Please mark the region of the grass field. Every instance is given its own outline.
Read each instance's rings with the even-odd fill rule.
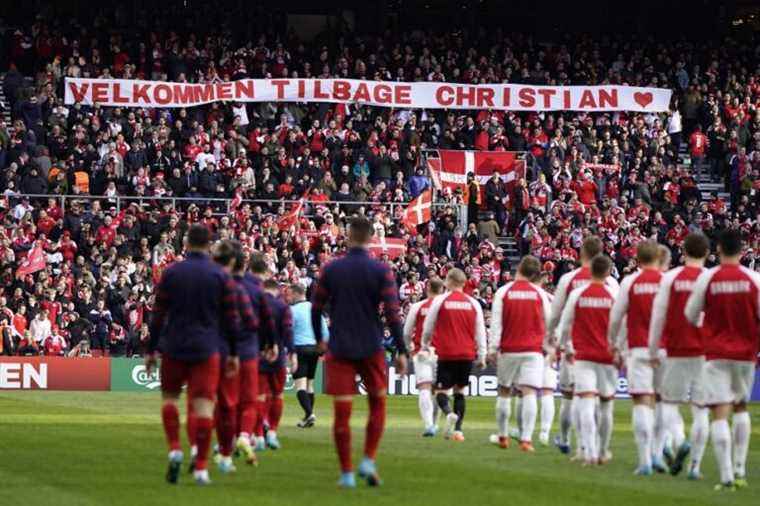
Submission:
[[[618,401],[612,446],[615,458],[608,467],[589,469],[571,463],[553,448],[539,448],[535,455],[524,455],[513,449],[502,451],[488,444],[487,438],[494,428],[492,399],[469,399],[465,426],[466,442],[458,444],[439,438],[431,440],[421,438],[415,397],[390,399],[388,425],[378,461],[385,484],[381,489],[370,489],[362,484],[353,492],[336,489],[337,463],[331,440],[328,398],[318,398],[318,426],[307,431],[296,429],[297,403],[289,397],[280,434],[284,449],[262,453],[258,469],[239,464],[236,476],[221,476],[212,467],[212,487],[198,488],[186,474],[178,486],[168,486],[163,480],[166,450],[161,428],[158,394],[31,392],[2,392],[0,400],[0,505],[102,506],[171,504],[182,505],[295,505],[302,506],[348,504],[377,505],[450,505],[543,504],[626,505],[635,504],[666,505],[760,505],[760,405],[752,408],[753,430],[748,473],[751,487],[730,494],[711,491],[717,480],[712,450],[708,448],[703,469],[707,479],[698,483],[662,475],[644,479],[631,476],[635,460],[628,401]],[[366,410],[364,399],[357,398],[354,413],[354,455],[360,456]]]

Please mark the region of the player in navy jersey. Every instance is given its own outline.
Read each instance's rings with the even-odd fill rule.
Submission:
[[[396,366],[398,374],[405,374],[407,366],[407,351],[403,338],[401,315],[395,278],[389,266],[371,258],[367,249],[372,233],[372,225],[366,217],[358,216],[351,219],[348,232],[349,250],[346,256],[330,263],[323,270],[314,290],[312,310],[312,324],[319,349],[326,352],[326,392],[334,397],[334,418],[333,433],[341,467],[340,487],[355,488],[355,480],[351,456],[351,437],[350,420],[353,398],[357,391],[355,378],[358,373],[367,391],[369,410],[363,459],[358,469],[360,477],[366,478],[370,486],[380,485],[375,459],[385,424],[385,409],[388,379],[383,346],[383,325],[380,318],[380,309],[382,305],[397,353]],[[329,343],[324,342],[321,330],[321,317],[327,309],[331,323]]]
[[[275,323],[273,337],[274,352],[271,356],[263,358],[260,362],[259,373],[258,422],[256,428],[256,449],[261,450],[268,448],[274,450],[281,448],[277,433],[283,410],[283,397],[285,384],[287,376],[287,358],[292,363],[292,368],[297,367],[297,359],[293,349],[293,324],[292,313],[288,304],[282,300],[278,283],[271,279],[265,279],[262,284],[264,289],[266,302],[272,312],[272,316]],[[262,277],[268,277],[266,271],[261,272],[261,267],[266,265],[252,262],[253,273]]]
[[[256,458],[252,443],[257,423],[259,408],[259,367],[260,361],[271,355],[276,354],[274,343],[275,321],[260,279],[247,270],[247,264],[242,248],[237,251],[233,277],[248,295],[255,316],[259,322],[258,331],[246,333],[239,344],[240,366],[240,393],[237,417],[237,448],[244,456],[248,464],[256,464]],[[258,253],[253,253],[251,263],[257,263],[262,256]]]
[[[162,420],[169,447],[169,466],[166,478],[169,483],[177,483],[183,456],[179,440],[180,426],[178,402],[182,389],[186,384],[196,423],[196,437],[198,452],[194,475],[196,482],[202,485],[210,483],[207,467],[216,394],[220,376],[220,353],[225,341],[229,351],[223,367],[228,375],[236,374],[239,366],[236,343],[241,331],[241,320],[237,303],[237,287],[233,279],[208,257],[210,233],[204,226],[191,226],[185,239],[186,259],[167,268],[157,286],[152,320],[150,324],[150,340],[145,361],[148,374],[156,367],[159,350],[161,355]]]

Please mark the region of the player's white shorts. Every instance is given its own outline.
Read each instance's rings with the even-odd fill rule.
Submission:
[[[557,389],[558,381],[558,372],[550,363],[545,356],[545,360],[543,376],[542,389],[545,389],[554,391]]]
[[[526,386],[540,389],[543,383],[544,365],[544,357],[542,353],[532,352],[526,352],[522,353],[500,353],[498,358],[497,369],[498,384],[503,387],[518,386]]]
[[[428,352],[419,352],[413,356],[413,363],[416,382],[416,385],[420,385],[426,383],[433,383],[436,377],[437,361],[437,356]]]
[[[662,383],[663,373],[663,367],[653,368],[651,362],[651,357],[648,348],[638,347],[630,350],[626,362],[626,374],[628,382],[628,392],[633,395],[653,395],[660,392]],[[662,364],[666,356],[664,350],[660,349],[657,354]]]
[[[574,377],[574,364],[571,363],[563,356],[560,361],[559,374],[559,387],[562,392],[573,392],[575,380]]]
[[[660,393],[663,401],[682,403],[690,401],[694,404],[704,405],[704,387],[703,372],[705,361],[705,356],[695,357],[667,357],[661,367],[664,368],[662,384]]]
[[[710,360],[706,362],[703,375],[704,381],[705,403],[711,405],[746,402],[750,400],[755,374],[755,362],[717,359],[719,360]]]
[[[617,389],[618,372],[613,365],[581,360],[576,360],[574,366],[575,385],[574,390],[575,394],[590,393],[596,393],[601,397],[605,398],[614,396]]]

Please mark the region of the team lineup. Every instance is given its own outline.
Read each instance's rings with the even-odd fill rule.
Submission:
[[[513,280],[496,290],[488,323],[481,304],[464,292],[467,281],[464,271],[452,267],[444,279],[428,279],[425,300],[412,304],[403,322],[394,274],[389,266],[370,257],[366,249],[372,235],[371,222],[356,216],[349,225],[349,250],[345,256],[326,265],[308,302],[302,285],[289,286],[288,304],[282,300],[278,283],[268,279],[267,264],[256,252],[247,258],[236,241],[223,241],[211,246],[208,230],[192,226],[186,238],[187,259],[167,269],[158,286],[147,367],[154,368],[161,353],[162,419],[170,451],[167,481],[177,483],[183,459],[178,403],[183,385],[187,385],[188,407],[187,433],[191,444],[191,470],[197,484],[210,484],[208,464],[213,428],[218,442],[215,460],[221,473],[234,473],[233,453],[237,450],[248,464],[257,464],[256,451],[280,448],[277,431],[282,412],[285,377],[289,365],[304,415],[298,426],[314,426],[314,378],[319,357],[324,355],[325,392],[333,397],[333,436],[340,464],[339,487],[354,488],[357,474],[371,486],[382,484],[376,460],[386,420],[387,368],[383,328],[389,328],[397,373],[405,374],[410,356],[417,384],[423,437],[437,436],[439,414],[443,419],[443,437],[457,443],[465,441],[466,392],[473,368],[496,367],[498,383],[493,444],[507,450],[515,438],[521,452],[534,453],[533,436],[538,423],[540,444],[548,445],[555,412],[553,391],[560,389],[559,430],[554,442],[560,452],[587,467],[603,465],[612,460],[613,403],[620,370],[625,372],[633,402],[632,425],[638,455],[629,457],[636,476],[667,472],[676,476],[686,467],[689,480],[702,480],[701,463],[709,439],[720,471],[716,491],[748,487],[746,465],[751,429],[747,404],[753,383],[760,331],[760,275],[740,265],[742,245],[740,234],[728,229],[716,239],[721,264],[705,269],[711,243],[703,234],[688,234],[683,244],[683,265],[671,269],[670,250],[650,240],[637,244],[637,270],[617,282],[611,275],[613,265],[598,237],[588,236],[581,246],[580,267],[562,276],[553,295],[541,288],[542,266],[536,257],[524,256]],[[364,385],[369,411],[362,460],[355,470],[352,459],[350,420],[358,376]],[[693,421],[687,438],[680,407],[690,406]]]

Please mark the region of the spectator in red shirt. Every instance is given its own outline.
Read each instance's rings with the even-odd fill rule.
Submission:
[[[702,166],[704,162],[706,152],[708,145],[708,138],[702,131],[702,127],[699,123],[695,128],[695,131],[691,134],[689,142],[689,148],[691,159],[691,165],[696,177],[697,182],[701,181]]]

